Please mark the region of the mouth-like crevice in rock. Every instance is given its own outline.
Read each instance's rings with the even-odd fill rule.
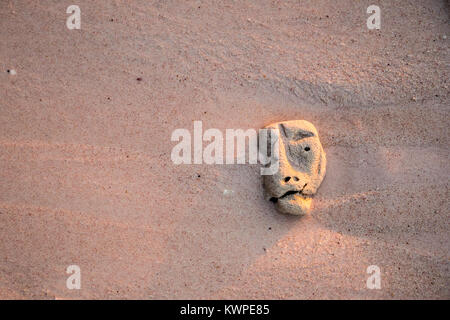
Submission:
[[[288,191],[279,197],[271,197],[270,200],[271,202],[276,203],[277,203],[279,199],[282,199],[290,195],[297,194],[302,194],[303,191],[307,185],[307,182],[302,188],[301,190],[292,190]]]
[[[281,199],[293,194],[301,193],[301,191],[289,191],[287,192],[278,198],[279,199]]]

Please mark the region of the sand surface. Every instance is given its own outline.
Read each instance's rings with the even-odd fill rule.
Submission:
[[[178,298],[345,299],[450,298],[449,147],[450,104],[449,89],[449,7],[447,1],[381,0],[381,30],[366,29],[367,7],[377,1],[331,0],[305,1],[52,1],[1,1],[0,6],[0,298],[49,299],[123,298],[152,299]],[[261,128],[270,122],[305,118],[317,127],[328,159],[327,174],[314,200],[311,214],[302,218],[280,215],[263,196],[259,165],[174,165],[171,160],[171,133],[178,128],[193,130],[193,121],[202,120],[204,128]],[[73,264],[81,267],[82,290],[66,289],[66,267]],[[76,3],[81,9],[81,30],[66,29],[67,5]],[[369,290],[366,286],[368,265],[381,267],[381,290]]]

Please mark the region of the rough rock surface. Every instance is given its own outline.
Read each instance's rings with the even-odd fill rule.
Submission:
[[[267,197],[269,200],[273,201],[280,212],[297,215],[304,215],[309,211],[312,201],[311,196],[315,194],[325,175],[326,171],[326,158],[325,153],[320,142],[317,130],[310,122],[302,120],[295,120],[291,121],[279,122],[267,126],[267,129],[272,129],[274,134],[278,134],[279,150],[279,169],[274,175],[265,175],[263,179]]]

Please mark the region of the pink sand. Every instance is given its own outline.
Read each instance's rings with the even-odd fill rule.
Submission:
[[[445,1],[382,1],[382,30],[368,30],[366,9],[371,1],[336,0],[304,1],[98,1],[76,0],[81,9],[81,30],[67,30],[65,1],[1,1],[0,17],[0,299],[174,298],[311,299],[450,298],[449,152],[449,42],[448,6]],[[304,218],[281,216],[263,196],[258,165],[174,165],[171,160],[171,132],[177,128],[191,129],[194,120],[202,120],[204,128],[260,128],[274,121],[304,119],[317,126],[328,160],[327,175],[314,200],[312,213]],[[72,264],[81,266],[82,290],[66,289],[66,267]],[[366,286],[368,265],[381,267],[381,290],[369,290]],[[16,69],[17,75],[7,74],[6,69]],[[224,196],[225,189],[235,192]]]

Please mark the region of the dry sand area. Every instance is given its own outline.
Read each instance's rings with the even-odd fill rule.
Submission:
[[[353,299],[450,298],[449,110],[450,29],[448,1],[436,0],[203,1],[62,1],[2,0],[0,10],[0,299],[86,299],[91,298],[172,299]],[[193,130],[193,121],[202,120],[204,128],[258,129],[275,121],[306,119],[317,127],[328,161],[327,174],[314,199],[311,214],[301,218],[279,214],[271,202],[264,200],[258,165],[175,165],[171,160],[171,133],[178,128]],[[81,267],[81,290],[66,289],[66,267],[74,264]],[[75,3],[81,8],[81,30],[66,29],[67,7]],[[366,8],[373,3],[381,7],[381,30],[368,30]],[[368,290],[366,268],[372,264],[381,268],[381,289]]]

